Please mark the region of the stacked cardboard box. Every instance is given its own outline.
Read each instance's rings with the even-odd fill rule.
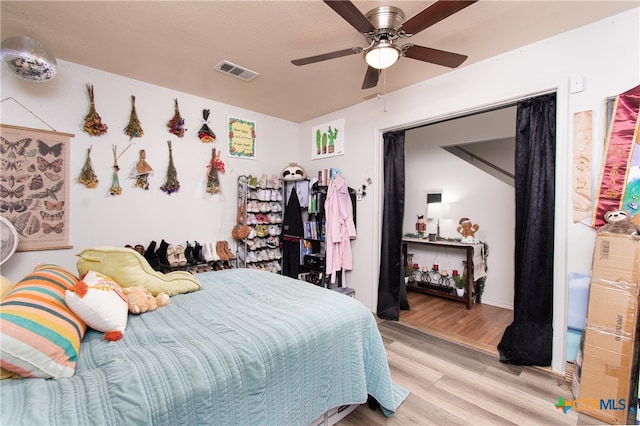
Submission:
[[[610,424],[626,424],[631,401],[632,380],[635,380],[634,358],[638,319],[638,299],[640,284],[640,237],[604,233],[597,235],[593,264],[588,307],[587,320],[579,357],[579,374],[575,374],[572,388],[577,409]]]

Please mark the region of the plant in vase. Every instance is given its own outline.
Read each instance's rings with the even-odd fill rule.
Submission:
[[[405,283],[406,285],[409,281],[413,281],[413,267],[408,264],[404,266],[404,277]]]
[[[454,275],[453,278],[455,283],[457,296],[458,295],[460,297],[464,296],[466,284],[467,282],[466,276],[462,275]]]

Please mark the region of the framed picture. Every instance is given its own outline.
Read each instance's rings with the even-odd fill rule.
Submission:
[[[69,198],[68,178],[69,142],[72,134],[0,124],[0,211],[3,217],[11,222],[19,235],[18,251],[47,250],[69,248]]]
[[[312,160],[340,155],[344,155],[344,119],[340,119],[312,128]]]
[[[229,116],[228,119],[228,153],[229,157],[249,159],[256,159],[256,122]]]

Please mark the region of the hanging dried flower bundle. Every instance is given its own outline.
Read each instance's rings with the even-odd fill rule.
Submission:
[[[212,150],[212,157],[207,167],[208,171],[207,176],[207,183],[206,192],[214,194],[218,193],[221,191],[218,173],[225,173],[225,164],[220,159],[220,154],[214,147]]]
[[[216,138],[215,134],[208,125],[208,118],[210,114],[210,110],[206,109],[203,112],[203,120],[204,124],[200,129],[198,135],[199,139],[204,143],[214,142]]]
[[[91,189],[96,188],[98,185],[99,181],[93,169],[91,160],[90,155],[92,147],[87,148],[87,157],[84,164],[79,177],[77,178],[78,183],[82,184]]]
[[[161,187],[160,189],[170,195],[180,189],[180,184],[177,178],[177,172],[173,161],[171,141],[167,141],[169,149],[169,163],[167,171],[166,181]]]
[[[169,132],[179,137],[183,137],[186,130],[184,127],[186,121],[181,117],[178,105],[178,100],[174,98],[174,108],[175,110],[174,115],[167,125],[169,128]]]
[[[84,131],[91,136],[100,136],[107,133],[108,127],[106,124],[103,124],[100,116],[95,109],[95,105],[93,85],[87,83],[87,89],[89,94],[90,100],[90,111],[85,118]]]
[[[134,166],[131,175],[136,181],[134,186],[147,190],[149,189],[149,176],[153,175],[153,170],[150,165],[146,161],[146,153],[144,149],[139,151],[139,158],[138,162]]]
[[[124,133],[130,137],[130,140],[135,137],[142,137],[144,133],[142,127],[141,129],[141,124],[137,116],[135,105],[135,96],[131,96],[132,102],[132,108],[128,125],[124,128]]]
[[[113,166],[112,184],[110,188],[110,195],[120,195],[122,192],[122,188],[120,187],[118,173],[119,171],[117,149],[117,145],[112,145],[113,156],[114,160],[112,168]]]

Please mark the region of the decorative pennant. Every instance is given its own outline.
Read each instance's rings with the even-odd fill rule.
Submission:
[[[588,219],[592,216],[593,208],[591,197],[591,179],[592,161],[591,157],[592,143],[592,111],[582,111],[574,114],[573,139],[573,221],[576,223]]]
[[[593,226],[598,229],[605,224],[604,215],[608,211],[617,210],[623,207],[623,201],[628,188],[638,192],[640,184],[640,161],[638,155],[635,156],[635,164],[632,160],[637,149],[637,141],[639,121],[640,99],[640,85],[616,97],[613,110],[613,120],[609,128],[605,148],[605,158],[602,170],[600,187],[598,192],[596,208],[593,215]],[[636,209],[635,217],[632,217],[632,222],[636,223],[639,219]],[[628,202],[634,205],[632,193]]]

